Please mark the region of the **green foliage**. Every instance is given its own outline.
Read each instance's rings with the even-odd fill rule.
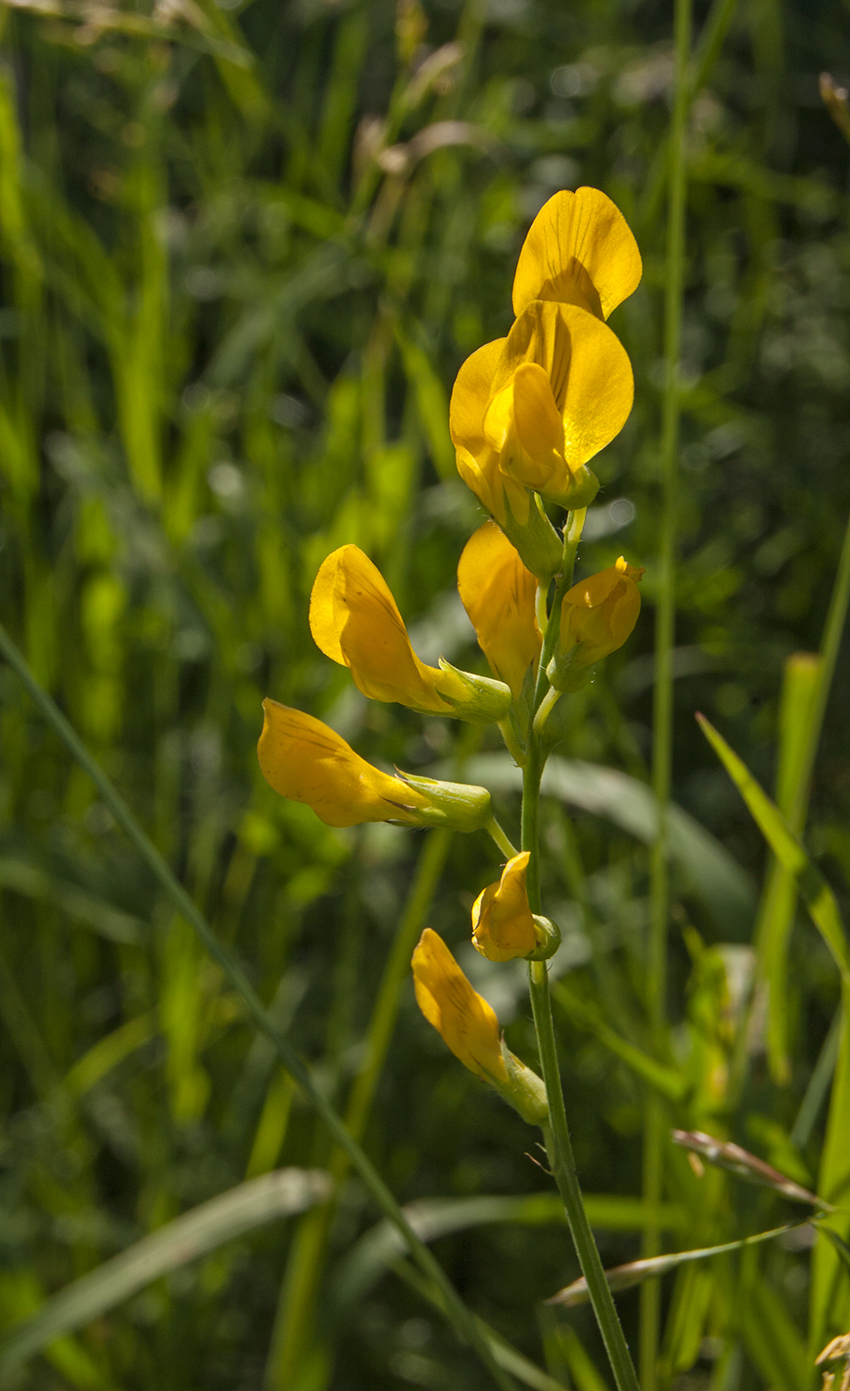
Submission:
[[[516,839],[518,784],[493,730],[475,747],[452,724],[367,702],[314,649],[307,624],[308,592],[321,559],[343,541],[360,544],[387,575],[421,656],[485,671],[454,593],[455,564],[479,510],[455,474],[446,418],[453,375],[468,352],[508,329],[514,259],[531,216],[556,188],[598,184],[622,206],[645,256],[644,285],[612,319],[636,366],[637,404],[625,432],[594,462],[603,484],[578,557],[581,575],[626,557],[648,567],[637,634],[571,702],[572,719],[543,782],[543,887],[565,937],[555,963],[556,1021],[577,1160],[606,1266],[636,1259],[643,1229],[662,1226],[664,1252],[721,1246],[794,1220],[787,1201],[665,1147],[661,1212],[642,1201],[640,1134],[650,1095],[671,1124],[734,1139],[832,1202],[846,1202],[850,1047],[835,954],[847,970],[839,917],[850,885],[845,654],[832,621],[817,666],[788,657],[820,649],[850,501],[845,457],[850,369],[847,147],[819,99],[815,73],[850,74],[850,24],[838,0],[699,6],[689,129],[676,631],[669,986],[661,1047],[650,1026],[648,855],[658,816],[649,788],[653,608],[658,598],[659,445],[667,144],[672,65],[670,7],[517,0],[327,6],[311,0],[105,6],[0,6],[0,571],[3,621],[256,988],[280,1029],[314,1062],[321,1081],[477,1316],[501,1366],[527,1385],[604,1387],[602,1347],[586,1311],[540,1309],[579,1272],[559,1207],[519,1120],[458,1066],[416,1013],[397,942],[426,920],[445,935],[529,1063],[532,1043],[522,969],[487,964],[468,948],[470,904],[499,862],[483,835],[438,842],[383,825],[334,832],[261,781],[254,752],[266,693],[328,720],[367,757],[429,775],[456,767],[492,788],[507,833]],[[5,1329],[190,1210],[280,1165],[335,1171],[340,1200],[232,1240],[123,1299],[82,1313],[9,1384],[46,1388],[344,1391],[411,1385],[453,1391],[490,1384],[444,1323],[435,1291],[402,1265],[374,1206],[222,975],[169,905],[97,794],[4,665],[0,670],[0,1000],[3,1108],[0,1311]],[[808,1388],[822,1343],[850,1328],[846,1216],[837,1215],[811,1250],[791,1238],[684,1264],[664,1282],[660,1382],[731,1391]],[[749,800],[776,858],[758,909],[753,887],[766,868],[760,834],[691,718],[698,708],[713,719],[760,784]],[[617,1296],[630,1342],[637,1343],[637,1295]],[[829,945],[796,910],[796,886]]]

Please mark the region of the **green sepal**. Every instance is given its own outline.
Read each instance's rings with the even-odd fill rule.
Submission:
[[[439,657],[440,670],[461,681],[465,689],[463,697],[457,695],[457,681],[447,681],[444,686],[437,680],[434,684],[441,697],[452,707],[452,713],[457,717],[476,724],[486,725],[497,723],[507,715],[513,699],[509,686],[493,678],[472,674],[456,668],[444,658]]]
[[[397,776],[404,783],[429,799],[431,806],[410,808],[422,826],[442,827],[466,833],[482,829],[487,825],[491,815],[491,800],[489,791],[481,786],[449,783],[411,774],[396,769]]]

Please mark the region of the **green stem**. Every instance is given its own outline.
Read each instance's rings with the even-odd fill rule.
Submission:
[[[547,966],[545,962],[530,962],[529,966],[530,992],[544,1082],[549,1106],[550,1132],[546,1137],[551,1168],[563,1202],[577,1254],[615,1379],[619,1391],[639,1391],[638,1380],[589,1222],[579,1185],[564,1104],[552,1018]]]
[[[516,856],[518,852],[509,839],[501,826],[495,816],[491,816],[485,828],[497,846],[508,858],[512,858]]]
[[[549,1110],[549,1128],[545,1134],[552,1171],[563,1202],[579,1261],[619,1391],[639,1391],[638,1381],[586,1213],[577,1175],[564,1103],[552,1017],[548,973],[545,962],[529,962],[531,1001]],[[539,869],[539,815],[540,785],[545,759],[539,737],[532,724],[527,762],[523,772],[522,848],[531,854],[525,880],[531,912],[541,912]],[[583,510],[569,515],[565,529],[564,558],[546,628],[533,709],[535,715],[549,698],[545,668],[559,632],[561,602],[572,582],[576,550],[585,516]]]
[[[542,736],[544,726],[549,714],[563,693],[551,686],[540,704],[534,717],[533,728],[535,733],[538,737]]]
[[[277,1028],[241,968],[216,938],[207,922],[112,784],[48,693],[42,687],[4,628],[0,625],[0,652],[21,680],[38,709],[97,788],[103,800],[160,887],[197,934],[212,958],[217,961],[227,979],[244,1001],[251,1021],[273,1044],[283,1064],[314,1107],[333,1138],[344,1151],[382,1212],[399,1232],[422,1272],[437,1284],[443,1296],[448,1317],[456,1332],[472,1347],[501,1391],[515,1391],[514,1383],[496,1363],[491,1350],[472,1315],[425,1244],[418,1237],[386,1184],[314,1079],[304,1060]]]
[[[512,729],[509,716],[497,723],[508,750],[518,767],[523,767],[527,758],[520,746]]]
[[[675,36],[676,58],[675,98],[670,135],[670,176],[664,316],[665,385],[662,404],[661,465],[663,490],[656,621],[652,781],[658,808],[658,827],[651,858],[651,902],[647,989],[647,1009],[656,1054],[664,1044],[669,890],[667,847],[667,812],[671,788],[673,692],[672,656],[675,633],[675,582],[679,421],[680,411],[679,382],[685,254],[685,225],[687,184],[685,140],[690,91],[691,0],[675,0]],[[656,1098],[647,1098],[643,1192],[649,1212],[656,1212],[661,1198],[665,1116]],[[660,1310],[658,1281],[645,1283],[641,1297],[641,1374],[644,1391],[653,1391],[657,1383],[656,1369]],[[661,1232],[655,1220],[644,1229],[643,1256],[658,1254]]]

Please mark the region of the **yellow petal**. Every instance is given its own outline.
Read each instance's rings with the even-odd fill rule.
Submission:
[[[310,627],[317,645],[328,657],[350,668],[356,685],[366,696],[383,701],[394,701],[435,713],[448,713],[450,708],[434,688],[435,681],[445,684],[444,674],[422,664],[414,654],[403,621],[391,593],[379,570],[357,546],[347,545],[328,556],[319,569],[311,596]]]
[[[563,452],[567,463],[573,470],[586,463],[618,434],[629,415],[633,400],[633,375],[628,356],[614,333],[595,316],[575,306],[536,301],[526,308],[513,325],[499,359],[491,388],[494,396],[508,384],[523,363],[537,363],[547,374],[556,406],[563,420]]]
[[[485,411],[490,398],[493,379],[506,339],[498,339],[481,347],[464,362],[459,371],[453,389],[450,404],[450,433],[455,446],[464,448],[476,459],[487,447],[483,429]]]
[[[502,1052],[498,1019],[490,1005],[475,991],[439,935],[426,927],[414,953],[412,961],[416,998],[423,1015],[441,1035],[449,1048],[467,1068],[483,1079],[507,1083],[508,1076]]]
[[[475,532],[466,544],[458,565],[458,586],[461,599],[494,675],[508,685],[515,697],[520,696],[528,668],[537,661],[542,642],[535,612],[536,578],[525,566],[511,543],[492,521],[488,521]]]
[[[593,188],[583,187],[574,193],[563,191],[555,194],[537,214],[521,251],[513,286],[513,307],[517,317],[535,299],[577,304],[606,320],[615,307],[633,292],[641,279],[642,265],[636,241],[622,214],[605,194]]]
[[[414,808],[428,808],[430,801],[415,789],[368,764],[334,731],[320,721],[303,712],[267,699],[263,702],[264,724],[258,747],[258,756],[262,774],[276,792],[289,799],[309,805],[326,824],[337,828],[369,821],[395,821],[413,825],[420,824]]]
[[[545,370],[535,362],[525,362],[518,367],[514,375],[514,408],[517,432],[523,447],[530,456],[537,458],[547,458],[555,451],[563,450],[564,430],[563,423],[556,404],[551,384]]]
[[[564,429],[546,372],[534,362],[521,363],[507,385],[492,398],[485,415],[484,428],[486,438],[498,455],[500,471],[512,479],[538,492],[562,491],[561,482],[568,471],[563,454]]]
[[[526,956],[537,947],[537,934],[526,891],[526,874],[530,856],[529,852],[523,852],[508,861],[503,871],[499,884],[489,885],[478,897],[472,909],[473,943],[484,956],[493,961],[505,961]]]

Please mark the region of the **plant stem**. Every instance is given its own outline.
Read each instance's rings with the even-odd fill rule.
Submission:
[[[534,731],[538,736],[542,735],[544,725],[549,714],[561,696],[561,692],[553,687],[550,687],[540,704],[534,718]]]
[[[386,1184],[325,1095],[302,1058],[276,1026],[243,971],[217,939],[206,920],[108,778],[46,690],[39,684],[18,648],[0,624],[0,652],[13,669],[46,720],[96,786],[102,798],[162,890],[193,929],[244,1002],[253,1025],[272,1042],[284,1066],[312,1104],[337,1144],[345,1150],[350,1162],[383,1213],[402,1236],[422,1272],[437,1284],[444,1298],[447,1315],[458,1335],[472,1347],[501,1391],[515,1391],[514,1381],[498,1365],[474,1318],[425,1243],[417,1235]]]
[[[552,1018],[547,966],[545,962],[530,962],[529,966],[530,992],[544,1082],[549,1106],[550,1134],[546,1136],[551,1167],[563,1202],[582,1272],[587,1282],[589,1294],[619,1391],[639,1391],[638,1381],[585,1209],[577,1175],[564,1104]]]
[[[501,826],[495,816],[491,816],[485,828],[497,846],[508,858],[512,858],[516,856],[518,852],[509,839]]]
[[[564,1103],[552,1017],[548,973],[545,962],[529,962],[530,995],[549,1110],[549,1127],[545,1135],[551,1167],[563,1202],[579,1261],[619,1391],[639,1391],[638,1381],[586,1213],[577,1175]],[[527,762],[523,773],[522,848],[531,854],[525,880],[531,912],[541,912],[539,869],[539,816],[540,784],[545,760],[540,739],[532,724]],[[559,632],[561,602],[572,582],[575,557],[585,514],[583,510],[569,515],[565,529],[564,558],[546,628],[533,710],[537,714],[549,697],[545,668]]]
[[[691,0],[675,0],[675,97],[670,136],[670,176],[664,316],[665,384],[662,405],[661,462],[663,492],[656,620],[652,782],[658,806],[658,827],[651,858],[651,912],[646,1005],[656,1054],[663,1045],[665,1020],[667,931],[669,908],[669,882],[667,852],[667,811],[671,787],[673,687],[672,656],[675,632],[675,563],[679,422],[679,383],[683,288],[684,284],[686,191],[685,140],[690,90]],[[643,1191],[649,1212],[657,1211],[662,1191],[662,1162],[665,1122],[663,1108],[655,1096],[647,1098]],[[641,1295],[641,1378],[644,1391],[655,1390],[660,1307],[660,1285],[654,1280],[644,1284]],[[661,1232],[654,1220],[644,1229],[643,1256],[658,1254]]]

